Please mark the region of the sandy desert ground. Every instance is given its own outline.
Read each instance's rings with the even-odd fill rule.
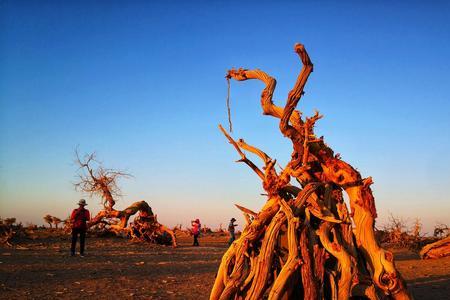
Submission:
[[[191,238],[181,238],[178,248],[131,242],[120,238],[97,238],[91,237],[87,239],[87,254],[85,258],[69,256],[69,237],[48,236],[20,242],[27,250],[0,248],[0,299],[7,299],[189,299],[207,299],[222,255],[227,248],[226,237],[201,237],[201,247],[191,247]],[[416,299],[450,299],[450,257],[437,260],[420,260],[417,254],[406,250],[394,250],[398,266]]]

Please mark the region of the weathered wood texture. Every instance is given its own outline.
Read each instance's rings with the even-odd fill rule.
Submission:
[[[420,256],[424,259],[437,258],[443,257],[450,256],[450,236],[449,236],[445,238],[424,246],[420,252]]]
[[[362,178],[358,171],[339,157],[322,139],[314,134],[314,123],[322,117],[317,111],[312,117],[303,118],[301,112],[296,108],[303,94],[306,82],[313,70],[313,65],[303,45],[296,44],[294,50],[299,56],[303,65],[293,89],[289,92],[285,107],[276,106],[272,100],[277,80],[260,70],[233,69],[227,72],[227,78],[241,81],[257,79],[265,84],[261,97],[262,114],[278,118],[281,133],[292,141],[293,150],[290,161],[279,173],[275,168],[276,162],[265,153],[241,139],[236,141],[219,125],[222,132],[240,155],[240,160],[250,167],[262,181],[262,185],[267,194],[267,201],[259,213],[238,206],[247,216],[252,212],[253,219],[249,218],[240,238],[233,243],[223,257],[209,299],[289,299],[293,298],[314,299],[348,299],[352,297],[410,299],[405,283],[395,266],[392,253],[381,248],[375,238],[374,223],[376,216],[375,201],[370,187],[372,178]],[[252,153],[262,160],[264,167],[260,168],[246,156],[246,152]],[[344,200],[343,191],[348,195],[350,210]],[[298,183],[299,187],[291,184],[291,178]]]

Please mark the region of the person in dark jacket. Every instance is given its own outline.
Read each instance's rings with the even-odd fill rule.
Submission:
[[[235,239],[235,227],[239,225],[233,223],[237,220],[234,218],[233,217],[230,221],[228,228],[229,234],[230,234],[230,238],[228,244],[231,245]]]
[[[87,228],[87,223],[90,219],[90,212],[84,207],[87,205],[86,200],[82,199],[78,202],[79,208],[73,210],[70,218],[72,226],[72,235],[71,252],[71,256],[74,256],[75,254],[76,243],[79,235],[80,239],[80,256],[84,258],[85,239]]]

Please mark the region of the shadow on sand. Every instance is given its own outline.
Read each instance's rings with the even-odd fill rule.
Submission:
[[[434,275],[415,279],[408,283],[408,286],[413,295],[415,299],[450,299],[450,270],[448,275],[440,275],[442,276]]]

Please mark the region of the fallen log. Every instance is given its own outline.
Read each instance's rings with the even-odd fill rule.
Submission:
[[[430,259],[439,258],[443,257],[450,256],[450,236],[449,236],[445,238],[424,246],[420,251],[420,255],[422,259]]]

